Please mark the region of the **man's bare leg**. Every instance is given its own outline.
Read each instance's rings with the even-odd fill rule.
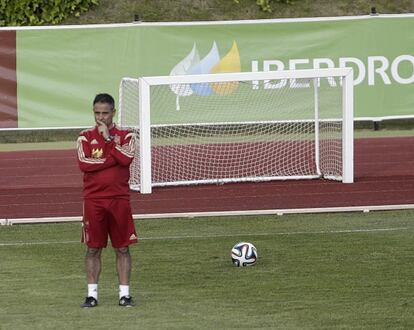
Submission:
[[[102,249],[100,248],[88,248],[86,253],[85,262],[86,269],[87,283],[90,284],[98,284],[100,272],[101,272],[101,255]]]
[[[80,306],[84,308],[94,307],[98,305],[98,285],[99,277],[101,270],[101,256],[102,248],[88,248],[85,257],[85,262],[86,274],[88,286],[88,293],[85,302]]]
[[[131,272],[132,265],[130,252],[128,247],[119,248],[115,249],[116,255],[116,261],[119,283],[119,306],[130,307],[134,305],[134,303],[129,293],[129,284]]]
[[[132,265],[131,256],[128,247],[122,247],[124,248],[119,248],[115,249],[116,255],[116,264],[119,282],[120,285],[129,285],[131,271]]]

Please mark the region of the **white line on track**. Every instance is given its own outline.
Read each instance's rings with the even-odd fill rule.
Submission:
[[[299,231],[295,232],[263,233],[252,233],[240,234],[242,233],[232,234],[196,235],[194,236],[170,236],[148,237],[141,237],[140,240],[170,240],[193,239],[198,239],[232,237],[240,237],[263,236],[275,236],[298,235],[307,235],[330,234],[364,233],[390,232],[391,231],[402,231],[410,229],[410,227],[395,227],[393,228],[360,229],[339,230],[325,231]],[[34,242],[16,242],[0,243],[0,247],[5,246],[20,246],[43,245],[49,245],[56,244],[60,245],[65,244],[71,244],[80,243],[80,241],[38,241]]]

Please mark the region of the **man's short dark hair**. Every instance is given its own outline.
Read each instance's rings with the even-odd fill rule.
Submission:
[[[101,93],[96,95],[94,101],[93,100],[93,105],[95,105],[97,103],[106,103],[110,105],[112,110],[115,108],[115,103],[114,98],[109,94],[105,93]]]

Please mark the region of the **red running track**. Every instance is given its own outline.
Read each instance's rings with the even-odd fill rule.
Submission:
[[[414,204],[414,137],[399,138],[381,138],[361,139],[355,140],[355,183],[349,184],[323,180],[250,183],[180,187],[155,188],[150,196],[137,193],[132,193],[131,201],[134,214],[151,214],[230,211],[309,208],[393,205]],[[82,216],[82,176],[78,168],[76,150],[0,152],[0,219]]]

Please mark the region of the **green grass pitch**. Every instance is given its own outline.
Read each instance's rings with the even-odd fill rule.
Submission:
[[[118,294],[113,251],[109,248],[103,252],[103,267],[99,287],[99,307],[83,311],[79,306],[86,293],[83,259],[85,247],[79,243],[81,223],[71,223],[0,226],[0,329],[241,329],[414,329],[414,210],[388,212],[232,217],[212,218],[139,220],[135,222],[142,241],[131,248],[133,257],[133,273],[131,289],[138,306],[126,310],[117,305]],[[233,245],[241,240],[252,242],[258,248],[259,258],[257,265],[245,268],[236,268],[231,264],[230,251]]]

